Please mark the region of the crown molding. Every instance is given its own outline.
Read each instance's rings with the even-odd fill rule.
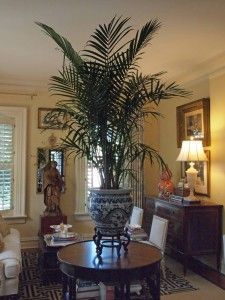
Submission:
[[[178,76],[174,77],[173,80],[182,84],[188,85],[200,80],[201,81],[205,79],[209,79],[223,74],[225,71],[225,52],[218,54],[217,56],[212,58],[197,65],[193,68],[187,72],[183,73]]]
[[[221,76],[225,74],[225,66],[220,69],[212,73],[209,77],[211,79]]]
[[[171,81],[175,81],[181,84],[190,85],[196,82],[216,77],[224,74],[225,70],[225,52],[223,52],[218,55],[212,58],[197,65],[193,68],[187,71],[180,74],[167,79]],[[10,94],[25,95],[36,96],[40,92],[48,92],[48,86],[49,80],[48,78],[38,79],[25,78],[21,77],[19,78],[15,76],[5,76],[0,79],[0,94]]]
[[[23,95],[36,96],[40,92],[47,92],[48,90],[48,81],[46,80],[32,80],[24,78],[16,78],[12,76],[9,77],[1,78],[0,79],[0,94],[10,94]]]

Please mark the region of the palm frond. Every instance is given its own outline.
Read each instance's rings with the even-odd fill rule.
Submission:
[[[128,22],[129,18],[122,19],[121,17],[118,18],[114,17],[108,25],[104,24],[105,25],[99,25],[99,28],[97,28],[91,37],[87,44],[87,48],[83,50],[84,56],[104,65],[109,61],[109,59],[114,53],[113,51],[123,38],[127,36],[130,31],[132,30],[131,26],[125,27],[126,23]],[[115,53],[126,45],[126,42],[125,45],[121,46]]]
[[[36,24],[42,28],[44,32],[54,40],[62,50],[64,55],[68,58],[75,67],[78,68],[83,64],[83,60],[73,48],[71,44],[67,39],[55,32],[55,30],[49,26],[45,24],[39,22],[35,22]]]
[[[139,142],[138,133],[140,126],[139,122],[140,118],[152,117],[157,118],[161,116],[157,108],[160,102],[175,97],[187,97],[191,94],[174,82],[168,84],[162,79],[165,72],[160,72],[153,74],[143,75],[139,69],[139,61],[142,57],[145,49],[150,43],[162,24],[156,19],[150,20],[130,39],[130,35],[133,28],[128,24],[129,18],[115,17],[107,24],[99,25],[87,43],[87,45],[80,56],[73,48],[70,42],[47,25],[37,22],[44,32],[52,38],[60,48],[65,59],[62,69],[57,75],[51,77],[50,92],[61,98],[50,113],[47,120],[50,128],[60,120],[64,120],[61,126],[67,130],[61,146],[81,157],[85,156],[99,172],[101,179],[101,186],[105,188],[117,188],[127,174],[135,178],[131,165],[136,159],[140,159],[142,166],[147,158],[152,164],[156,162],[163,168],[167,167],[158,151],[149,146]]]

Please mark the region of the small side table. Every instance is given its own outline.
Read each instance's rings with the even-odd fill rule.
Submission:
[[[42,281],[44,284],[46,280],[52,276],[50,275],[54,276],[54,279],[59,278],[60,282],[61,280],[61,273],[59,269],[57,257],[57,252],[63,247],[73,243],[79,242],[82,239],[79,235],[75,241],[73,241],[65,242],[60,245],[57,244],[53,246],[50,241],[45,240],[45,236],[43,235],[39,237],[39,254],[38,258],[39,264],[39,268],[41,275]],[[47,234],[46,236],[49,236],[51,239],[51,234]]]
[[[57,275],[60,279],[60,271],[58,266],[57,255],[58,250],[62,247],[51,247],[47,246],[43,236],[39,236],[39,245],[38,262],[39,268],[41,275],[42,282],[45,283],[49,275],[49,277],[54,274],[54,278],[57,278]]]

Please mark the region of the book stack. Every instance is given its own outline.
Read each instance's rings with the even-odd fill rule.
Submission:
[[[191,200],[185,197],[180,196],[176,195],[171,195],[170,200],[170,202],[179,204],[183,205],[181,204],[197,204],[201,202],[199,199],[197,199]]]
[[[98,284],[90,281],[80,280],[78,280],[76,288],[76,299],[89,300],[89,299],[98,300],[100,299],[100,288]]]
[[[52,240],[55,242],[60,242],[71,241],[75,241],[78,237],[78,235],[77,234],[72,232],[69,232],[65,234],[53,234],[52,236]]]
[[[78,241],[79,241],[80,238],[78,234],[77,233],[69,232],[65,235],[62,235],[58,233],[52,234],[54,235],[48,234],[44,235],[44,239],[46,243],[47,246],[52,247],[60,247],[69,245],[74,243]]]
[[[147,238],[147,234],[146,233],[140,225],[128,225],[128,233],[130,236],[131,240],[142,240]]]
[[[171,195],[170,198],[170,202],[176,203],[179,204],[183,204],[183,202],[184,198],[182,196],[176,195]]]
[[[101,282],[99,283],[100,291],[100,299],[103,300],[114,300],[115,298],[115,286],[112,284],[114,283],[110,284],[108,282],[108,284]]]
[[[99,283],[101,300],[113,300],[118,299],[119,288],[118,283],[116,286],[115,283],[105,283],[101,282]],[[132,282],[130,286],[130,293],[133,294],[140,295],[143,289],[141,284],[139,283],[141,282]],[[126,289],[124,286],[124,293],[126,293]],[[133,300],[133,297],[132,298]]]

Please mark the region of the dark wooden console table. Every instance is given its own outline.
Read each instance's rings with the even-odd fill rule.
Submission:
[[[60,271],[58,267],[57,256],[57,254],[58,250],[62,247],[49,247],[47,246],[43,236],[39,236],[39,240],[38,265],[41,275],[41,278],[44,285],[47,280],[48,276],[53,276],[61,279],[60,275]]]
[[[149,286],[153,299],[156,300],[160,299],[160,266],[161,254],[159,250],[152,246],[136,242],[130,242],[127,253],[126,254],[122,248],[120,257],[117,256],[116,248],[104,248],[101,257],[96,256],[96,246],[93,241],[83,241],[60,249],[58,253],[59,267],[63,274],[63,299],[67,299],[66,297],[67,291],[69,294],[69,300],[76,299],[76,281],[78,278],[96,282],[113,283],[120,285],[120,299],[130,299],[130,283],[134,280],[146,280]],[[124,288],[126,288],[126,293],[124,292]]]
[[[147,233],[149,232],[153,213],[169,220],[166,252],[169,254],[174,254],[178,257],[179,255],[183,259],[184,273],[186,273],[187,265],[189,256],[197,256],[207,254],[215,254],[217,258],[217,268],[220,269],[221,257],[222,235],[222,210],[223,206],[207,200],[201,200],[201,204],[179,204],[154,197],[145,197],[143,205],[144,210],[143,227]]]

